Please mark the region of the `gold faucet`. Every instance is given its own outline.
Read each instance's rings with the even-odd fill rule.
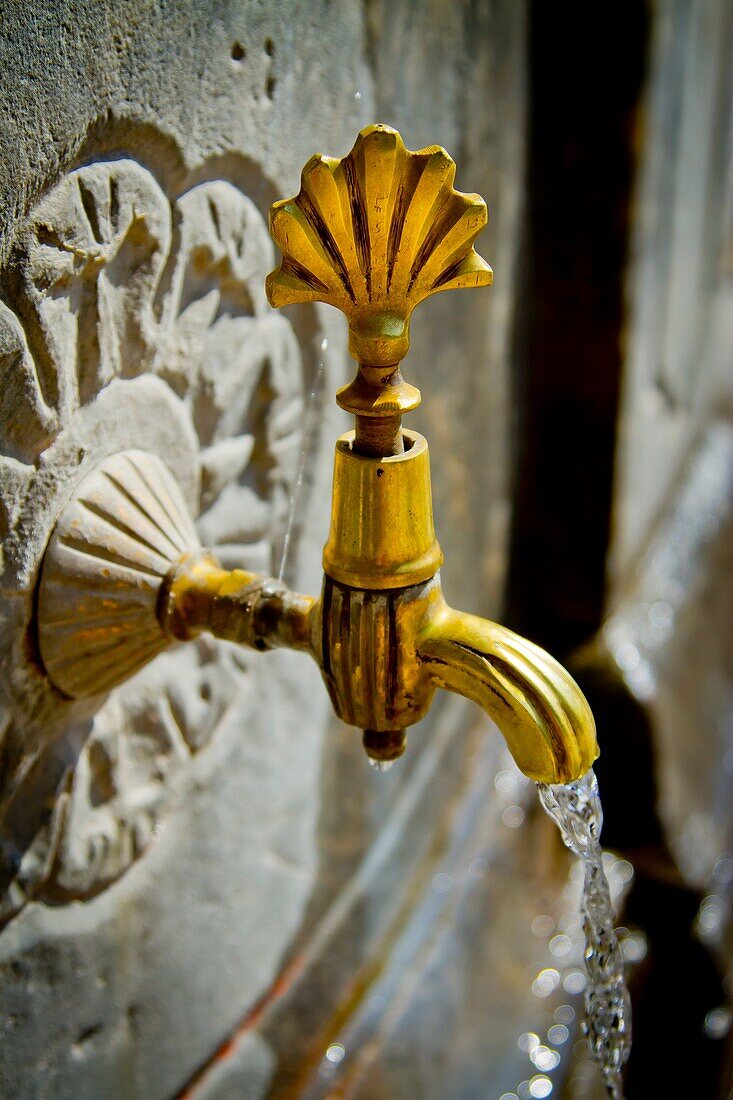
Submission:
[[[84,479],[56,525],[44,558],[37,599],[38,648],[47,676],[62,694],[75,698],[101,694],[129,676],[173,640],[187,641],[203,631],[260,650],[284,646],[310,653],[318,663],[338,717],[362,730],[365,752],[381,767],[403,754],[407,729],[426,715],[438,687],[477,701],[498,725],[520,770],[536,781],[559,784],[580,778],[598,755],[593,717],[579,686],[548,653],[500,625],[450,609],[443,596],[438,573],[443,557],[434,533],[427,440],[402,426],[401,417],[420,403],[420,391],[403,380],[399,366],[409,348],[409,317],[418,303],[438,290],[489,285],[493,272],[472,246],[488,217],[483,199],[454,190],[455,164],[441,147],[409,152],[396,130],[378,124],[364,129],[346,158],[313,157],[303,169],[300,194],[272,206],[270,226],[284,259],[267,280],[267,296],[274,307],[305,301],[327,302],[345,312],[349,327],[349,351],[359,364],[355,379],[336,394],[339,405],[355,416],[355,429],[336,440],[331,527],[323,554],[324,582],[319,599],[296,594],[274,580],[240,570],[226,571],[198,544],[174,480],[159,459],[142,451],[113,456]],[[109,546],[116,529],[126,539],[124,551]]]

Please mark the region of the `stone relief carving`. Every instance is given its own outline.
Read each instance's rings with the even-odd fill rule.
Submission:
[[[132,159],[94,163],[71,172],[42,200],[18,234],[2,287],[5,304],[0,303],[0,648],[0,830],[2,837],[0,919],[9,919],[30,897],[52,902],[92,896],[120,876],[151,842],[175,777],[214,736],[220,719],[247,688],[248,655],[209,638],[165,653],[126,684],[92,707],[62,698],[45,680],[34,653],[32,593],[44,546],[55,519],[79,479],[109,454],[131,446],[156,453],[174,474],[198,524],[199,537],[226,563],[271,571],[286,521],[302,438],[303,366],[291,324],[267,306],[262,283],[274,260],[263,216],[249,199],[226,180],[198,184],[171,203],[151,174]]]

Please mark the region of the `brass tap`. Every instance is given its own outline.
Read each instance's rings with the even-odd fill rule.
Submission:
[[[89,576],[93,535],[80,505],[93,488],[96,516],[108,511],[119,527],[119,506],[103,486],[125,484],[124,501],[134,497],[137,476],[169,498],[166,514],[182,508],[175,484],[159,463],[137,451],[114,457],[114,475],[101,466],[81,484],[53,533],[44,560],[38,595],[38,647],[48,676],[62,693],[74,697],[98,694],[126,678],[172,640],[188,640],[203,630],[261,651],[282,645],[310,653],[318,664],[337,715],[362,731],[365,751],[377,765],[393,761],[405,750],[406,730],[427,714],[437,687],[458,693],[480,704],[500,728],[519,768],[530,778],[546,783],[570,782],[586,772],[598,754],[593,716],[576,682],[548,653],[500,625],[450,609],[443,596],[438,571],[443,558],[434,530],[427,440],[402,426],[401,417],[420,403],[420,392],[401,377],[400,364],[408,350],[411,311],[425,298],[441,290],[490,284],[492,271],[472,246],[488,217],[483,199],[454,190],[455,163],[437,145],[411,153],[393,128],[378,124],[364,129],[346,158],[313,157],[303,169],[299,195],[273,205],[269,226],[284,259],[267,278],[267,296],[274,307],[305,301],[327,302],[345,312],[349,327],[349,351],[359,364],[354,380],[337,393],[337,402],[355,416],[355,428],[336,441],[331,525],[323,556],[324,580],[319,599],[295,594],[274,580],[240,570],[226,571],[198,545],[192,530],[175,541],[163,563],[145,567],[157,580],[133,597],[125,591],[125,616],[110,613],[129,580],[107,544],[99,557],[106,567]],[[76,634],[71,635],[67,584],[72,573],[79,592],[79,569],[85,569],[83,607],[76,608]],[[74,539],[85,538],[84,563],[69,555]],[[138,599],[141,614],[130,616],[130,600]],[[125,523],[128,541],[131,525],[128,507]]]

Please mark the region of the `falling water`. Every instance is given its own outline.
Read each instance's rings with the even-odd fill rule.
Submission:
[[[277,580],[282,582],[284,578],[295,520],[296,511],[300,500],[304,479],[306,463],[315,426],[315,418],[317,414],[317,397],[323,384],[324,360],[320,359],[313,382],[305,407],[303,420],[304,424],[303,437],[299,454],[295,485],[291,497],[288,518],[284,535],[277,576]],[[321,351],[325,352],[328,347],[328,340],[324,338],[321,343]]]
[[[379,760],[369,757],[369,763],[375,770],[381,773],[384,773],[390,770],[396,761],[392,760]]]
[[[603,818],[596,776],[591,768],[580,780],[564,785],[537,784],[542,806],[559,826],[565,845],[584,862],[584,884],[581,902],[581,914],[585,943],[585,959],[588,979],[585,994],[585,1030],[593,1058],[599,1066],[606,1087],[613,1100],[623,1100],[622,1069],[629,1055],[631,1046],[631,1011],[630,1000],[624,977],[622,955],[614,930],[614,917],[608,882],[603,866],[600,840]]]

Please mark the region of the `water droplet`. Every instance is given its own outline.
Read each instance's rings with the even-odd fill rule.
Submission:
[[[730,856],[724,855],[717,860],[713,871],[713,876],[720,885],[726,885],[733,881],[733,860]]]
[[[568,993],[575,994],[581,993],[586,987],[586,977],[582,970],[576,969],[572,969],[567,972],[563,978],[563,987]]]
[[[354,99],[358,101],[362,100],[362,93],[359,91],[355,91],[354,95]]]
[[[378,760],[371,757],[368,757],[370,765],[377,771],[381,773],[384,773],[388,771],[392,768],[396,761],[392,760]]]
[[[328,349],[329,343],[328,339],[327,338],[323,338],[321,342],[320,347],[322,351],[326,351]]]
[[[559,1024],[570,1025],[575,1019],[575,1011],[571,1005],[564,1004],[557,1007],[553,1015],[554,1020]]]
[[[551,995],[560,983],[560,975],[558,971],[552,968],[546,968],[539,973],[532,984],[532,991],[535,996],[543,998]]]
[[[707,942],[713,942],[719,939],[726,916],[726,907],[721,898],[713,894],[705,897],[701,903],[695,923],[695,927],[698,937]]]
[[[540,1045],[530,1056],[532,1061],[536,1068],[545,1072],[549,1072],[555,1069],[559,1065],[561,1060],[558,1053],[544,1045]]]
[[[625,961],[632,963],[637,963],[643,960],[647,953],[647,940],[645,934],[641,931],[637,931],[628,934],[621,940],[620,944]]]
[[[657,689],[657,681],[651,666],[646,662],[640,662],[638,666],[632,670],[627,670],[624,675],[625,680],[634,695],[641,701],[650,701],[656,697]]]
[[[342,1061],[346,1053],[345,1048],[342,1043],[333,1043],[328,1048],[326,1052],[326,1059],[333,1064],[337,1064]]]
[[[525,815],[521,806],[517,805],[511,805],[505,809],[502,815],[502,820],[507,827],[512,828],[518,828],[523,824]]]
[[[549,946],[550,953],[557,958],[563,958],[569,955],[572,949],[572,942],[568,936],[564,934],[558,934],[551,939]]]
[[[531,925],[531,929],[533,934],[539,937],[545,938],[551,935],[555,928],[555,921],[550,915],[542,914],[534,918]]]
[[[555,1045],[561,1045],[566,1042],[569,1037],[569,1029],[563,1024],[555,1024],[548,1029],[548,1040]]]
[[[622,884],[626,884],[632,881],[634,877],[634,869],[632,864],[626,860],[617,860],[614,865],[613,872],[618,879]]]
[[[540,1044],[539,1036],[535,1033],[530,1033],[529,1032],[521,1034],[517,1042],[519,1049],[527,1053],[530,1053],[536,1049]]]
[[[511,770],[507,769],[503,769],[496,773],[494,780],[494,786],[498,793],[510,796],[515,796],[518,788],[518,780],[516,774]]]
[[[445,873],[438,873],[433,876],[432,883],[432,888],[438,893],[446,893],[451,889],[453,882],[452,877]]]
[[[720,1006],[708,1012],[705,1018],[704,1025],[704,1032],[707,1037],[713,1039],[720,1039],[726,1036],[731,1026],[731,1010],[724,1006]]]
[[[631,642],[627,641],[618,646],[614,654],[616,662],[623,671],[628,672],[632,671],[637,668],[641,661],[641,657],[638,648]]]
[[[469,866],[469,874],[471,878],[478,879],[482,879],[486,877],[489,867],[488,860],[481,858],[473,859]]]
[[[648,613],[648,617],[649,621],[652,625],[665,631],[672,625],[673,617],[673,610],[670,604],[665,601],[657,601],[650,606]]]
[[[550,1079],[543,1075],[537,1075],[530,1080],[529,1090],[530,1096],[535,1100],[543,1100],[551,1095],[553,1091],[553,1085]]]

